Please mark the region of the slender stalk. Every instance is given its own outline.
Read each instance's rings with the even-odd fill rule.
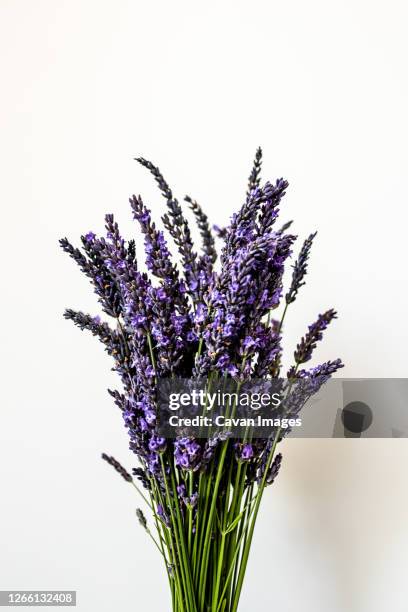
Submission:
[[[212,495],[213,495],[206,527],[204,540],[201,573],[201,583],[199,591],[199,605],[200,609],[204,609],[205,597],[205,586],[207,575],[210,541],[215,509],[217,500],[218,491],[220,483],[229,440],[226,440],[223,444],[218,466],[216,478]]]
[[[132,479],[131,483],[135,489],[142,498],[152,511],[153,511],[153,507],[152,505],[145,496],[133,480]]]
[[[188,594],[191,604],[193,612],[197,610],[191,573],[190,562],[187,552],[181,514],[177,496],[176,483],[175,481],[174,466],[170,464],[170,471],[171,481],[174,499],[174,504],[176,512],[176,519],[179,531],[180,539],[180,546],[183,559],[185,573],[186,583],[188,590]]]
[[[279,427],[276,433],[274,440],[261,482],[257,492],[254,513],[248,533],[244,548],[234,597],[232,609],[232,612],[236,612],[242,588],[243,581],[246,569],[255,526],[263,493],[265,488],[266,478],[273,459],[277,443],[279,439],[281,428]]]
[[[287,312],[288,306],[288,305],[286,302],[284,309],[278,328],[278,334],[279,334],[282,328],[285,317]]]
[[[187,525],[188,533],[188,552],[190,558],[191,556],[191,548],[192,532],[193,508],[189,503],[188,512],[188,527]],[[192,469],[190,470],[188,476],[188,481],[189,485],[188,490],[190,499],[193,494],[194,478]]]
[[[165,541],[168,553],[175,576],[176,590],[178,598],[181,598],[182,591],[176,554],[174,549],[172,536],[167,527],[162,530],[160,527],[160,522],[153,504],[153,495],[151,495],[156,528],[159,534],[162,549],[164,552],[163,538]],[[162,505],[164,503],[155,481],[151,477],[150,482],[153,490],[156,494]],[[169,567],[169,563],[167,561],[166,566],[169,579],[172,583]],[[184,610],[184,608],[180,599],[180,610]]]
[[[177,527],[173,511],[173,505],[169,489],[168,484],[164,463],[162,455],[160,455],[161,464],[162,468],[163,479],[165,484],[167,507],[170,511],[171,520],[172,524],[172,537],[174,533],[175,544],[176,544],[177,555],[180,565],[181,582],[183,586],[184,593],[188,598],[190,603],[189,591],[186,582],[183,559],[180,550],[180,539],[177,533]]]
[[[227,599],[224,600],[224,604],[222,604],[223,600],[228,588],[232,575],[232,574],[236,567],[236,561],[244,535],[244,532],[242,532],[237,542],[231,561],[225,581],[224,586],[219,598],[219,602],[217,608],[217,612],[222,605],[226,606]],[[249,507],[247,511],[250,511]]]
[[[153,349],[151,335],[149,331],[147,334],[147,339],[151,361],[152,365],[156,372],[156,362]]]

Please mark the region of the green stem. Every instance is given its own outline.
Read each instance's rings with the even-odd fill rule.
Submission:
[[[151,361],[152,365],[156,372],[156,363],[153,349],[151,335],[149,331],[147,334],[147,339],[149,350]]]
[[[284,309],[279,325],[278,330],[278,334],[279,334],[282,328],[283,324],[287,311],[288,307],[288,303],[286,303]]]
[[[194,610],[196,610],[196,606],[192,586],[192,578],[191,573],[190,560],[187,552],[182,520],[182,517],[178,501],[174,467],[171,465],[170,467],[171,481],[174,499],[174,504],[176,511],[176,518],[180,534],[182,554],[184,559],[186,575],[186,579],[188,582],[189,589],[191,590],[192,600],[194,606]]]
[[[162,469],[163,478],[165,485],[167,507],[170,511],[171,520],[172,524],[172,537],[174,533],[175,544],[176,544],[177,555],[180,565],[181,583],[182,583],[185,595],[188,597],[190,603],[189,591],[187,586],[183,560],[180,550],[180,538],[177,533],[177,528],[176,521],[174,517],[173,509],[173,505],[168,485],[167,477],[164,463],[162,454],[160,458]]]
[[[244,536],[244,532],[243,530],[237,541],[231,561],[228,565],[228,573],[226,577],[225,582],[223,589],[219,598],[219,602],[217,608],[217,612],[222,604],[224,597],[231,579],[233,570],[237,567],[235,562],[237,558],[241,545]],[[223,606],[225,607],[226,600],[225,598]],[[249,507],[247,512],[251,512]],[[247,495],[247,502],[248,500],[248,493]]]
[[[188,508],[188,553],[190,558],[191,556],[191,549],[192,529],[192,525],[193,509],[191,505],[189,505]],[[193,472],[191,469],[189,472],[189,486],[188,490],[189,492],[189,496],[190,500],[193,493]]]
[[[246,569],[256,521],[258,515],[259,509],[265,486],[267,474],[271,465],[280,433],[281,429],[279,426],[276,433],[273,444],[267,461],[262,479],[256,496],[256,500],[254,510],[254,515],[252,519],[243,551],[234,598],[231,612],[236,612],[242,588],[243,581]]]
[[[204,540],[201,572],[200,579],[201,582],[199,592],[199,602],[200,610],[204,610],[205,596],[205,589],[209,557],[209,552],[211,533],[213,522],[219,487],[226,454],[228,446],[229,440],[226,440],[223,445],[217,471],[216,479],[214,484],[214,488],[212,494],[213,495],[206,527]]]
[[[142,492],[137,486],[133,480],[132,479],[131,483],[134,487],[138,493],[143,499],[148,506],[153,512],[153,507],[151,504]]]
[[[213,595],[212,602],[213,600],[212,608],[213,612],[216,612],[217,608],[218,595],[219,591],[221,576],[222,569],[223,565],[225,542],[226,535],[224,531],[222,532],[220,548],[218,556],[218,565],[216,575],[216,580]]]

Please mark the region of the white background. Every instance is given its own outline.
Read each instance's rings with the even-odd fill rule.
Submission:
[[[67,234],[76,243],[81,232],[102,230],[104,213],[113,211],[129,236],[136,232],[126,200],[131,193],[142,193],[159,220],[164,205],[149,175],[131,159],[139,154],[156,161],[181,199],[186,192],[200,201],[215,223],[224,224],[241,203],[255,148],[264,146],[264,178],[287,177],[291,184],[283,211],[301,237],[318,228],[308,283],[289,315],[285,332],[288,359],[299,337],[318,312],[335,305],[340,315],[317,352],[320,360],[341,356],[347,365],[344,376],[407,377],[406,209],[408,192],[406,170],[408,88],[407,69],[406,4],[398,1],[195,1],[0,0],[1,90],[1,311],[2,381],[0,427],[0,589],[76,589],[81,612],[169,610],[164,574],[156,553],[135,521],[136,496],[99,457],[102,450],[114,454],[129,467],[133,465],[121,419],[105,390],[116,383],[107,357],[96,341],[61,318],[65,306],[96,312],[97,304],[86,281],[58,248],[56,239]],[[253,610],[357,612],[406,612],[408,482],[406,477],[407,441],[294,440],[285,443],[282,473],[263,503],[242,602],[242,612]]]

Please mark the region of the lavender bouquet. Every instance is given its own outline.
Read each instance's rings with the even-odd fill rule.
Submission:
[[[282,179],[261,186],[260,176],[262,152],[258,149],[250,176],[245,201],[226,229],[213,228],[223,244],[220,253],[220,267],[216,267],[217,249],[209,221],[198,203],[189,197],[185,198],[196,220],[202,239],[201,251],[195,250],[189,225],[181,206],[157,167],[143,158],[136,160],[152,173],[166,202],[167,210],[161,222],[177,248],[179,263],[173,261],[163,230],[158,229],[140,195],[129,198],[133,215],[144,238],[147,272],[137,263],[135,241],[123,239],[112,214],[106,215],[106,237],[97,238],[92,231],[81,237],[82,250],[76,248],[65,238],[59,242],[90,280],[104,313],[113,319],[113,326],[94,316],[71,310],[65,311],[65,317],[98,337],[114,360],[114,368],[121,378],[122,390],[109,391],[121,413],[130,437],[130,447],[139,462],[131,474],[111,456],[102,455],[137,491],[151,516],[149,522],[140,508],[136,515],[162,557],[169,584],[173,610],[179,612],[235,612],[238,607],[259,507],[266,487],[273,483],[280,469],[282,456],[276,449],[285,432],[278,427],[267,438],[235,437],[220,434],[204,437],[181,436],[169,440],[157,433],[157,385],[159,379],[178,378],[203,379],[216,375],[237,383],[252,378],[270,379],[282,376],[282,329],[288,306],[295,301],[306,274],[310,250],[316,234],[310,235],[304,243],[294,264],[290,286],[284,295],[283,272],[296,237],[289,232],[290,222],[277,229],[279,206],[289,183]],[[317,317],[297,346],[287,380],[305,380],[314,391],[343,365],[339,359],[308,369],[301,368],[309,360],[323,332],[336,315],[332,309]],[[284,308],[279,320],[271,315],[282,303]]]

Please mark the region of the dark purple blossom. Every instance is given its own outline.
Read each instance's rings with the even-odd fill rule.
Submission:
[[[256,152],[252,170],[248,180],[248,187],[247,196],[248,198],[253,190],[259,187],[261,178],[260,177],[262,162],[262,150],[259,146]]]
[[[143,529],[147,530],[147,521],[144,514],[140,508],[137,508],[136,511],[136,515],[138,519],[139,523]]]
[[[170,527],[170,520],[168,515],[161,504],[158,504],[157,509],[157,514],[163,522],[167,527]]]
[[[95,235],[92,231],[89,231],[85,236],[85,240],[88,242],[93,242],[96,236]]]
[[[308,237],[304,242],[298,257],[293,267],[292,280],[290,288],[285,297],[287,305],[294,302],[297,296],[299,289],[305,284],[304,279],[307,273],[307,269],[308,261],[312,244],[317,232],[315,232]]]
[[[279,453],[274,457],[271,467],[270,467],[266,476],[266,484],[269,485],[273,484],[280,470],[281,465],[282,461],[282,455],[283,454]]]
[[[115,458],[104,453],[102,453],[102,459],[104,460],[112,466],[122,477],[122,478],[128,482],[132,482],[133,480],[132,476],[126,470]]]
[[[337,314],[332,308],[324,313],[319,315],[317,321],[311,325],[309,327],[307,334],[302,338],[295,351],[294,356],[296,364],[301,364],[310,360],[312,356],[313,350],[317,347],[317,342],[321,340],[323,336],[323,331],[326,330],[331,321],[336,318]]]
[[[166,439],[162,437],[159,437],[155,435],[153,435],[150,440],[149,443],[149,449],[152,451],[156,451],[160,453],[164,452],[165,451],[167,446]]]
[[[247,461],[253,458],[254,456],[254,450],[252,445],[248,443],[243,444],[239,443],[235,443],[235,451],[237,459],[241,461]]]
[[[174,456],[176,465],[185,470],[194,470],[200,467],[200,461],[202,452],[200,444],[196,440],[188,438],[180,438],[175,441],[174,446]]]
[[[146,473],[144,469],[140,467],[137,467],[132,469],[132,473],[141,483],[145,489],[150,490],[151,490],[151,485]]]

